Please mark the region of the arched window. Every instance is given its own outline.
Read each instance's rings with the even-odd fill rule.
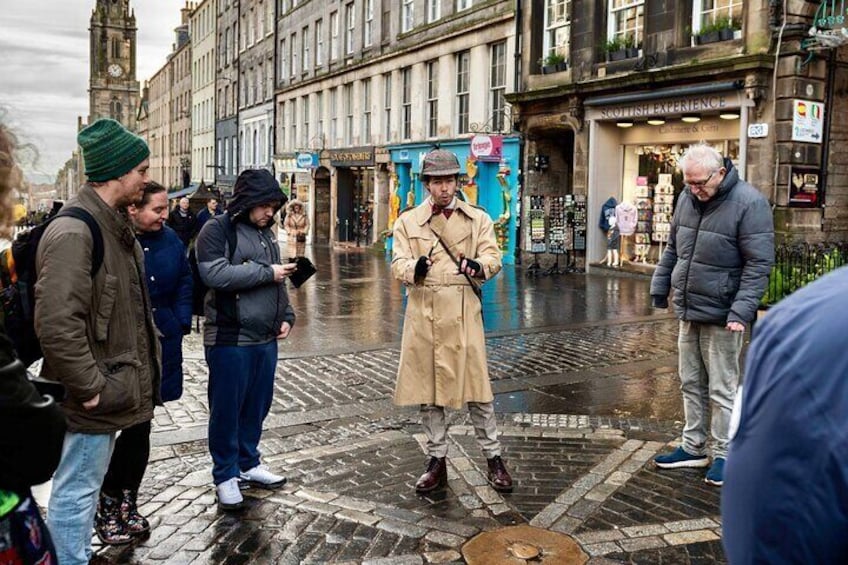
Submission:
[[[111,40],[111,58],[116,59],[121,57],[120,39],[114,36]]]
[[[118,99],[114,98],[110,103],[110,117],[115,120],[119,122],[123,123],[122,104]]]

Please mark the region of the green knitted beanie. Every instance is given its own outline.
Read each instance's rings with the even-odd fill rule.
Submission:
[[[77,138],[78,142],[82,149],[85,166],[85,172],[90,182],[104,182],[121,177],[149,157],[150,151],[146,142],[140,137],[132,133],[117,121],[107,118],[102,118],[94,122],[79,132]]]

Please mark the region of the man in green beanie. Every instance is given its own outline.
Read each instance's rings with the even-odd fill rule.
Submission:
[[[42,377],[63,383],[67,394],[62,406],[68,422],[60,464],[54,476],[48,514],[48,524],[61,565],[85,565],[91,557],[91,536],[98,496],[118,431],[152,420],[154,403],[159,403],[160,353],[144,277],[144,255],[121,209],[139,200],[148,181],[149,149],[145,141],[112,119],[99,119],[78,133],[88,181],[64,207],[85,210],[99,230],[78,218],[61,214],[48,225],[41,239],[36,256],[35,326],[44,354]],[[100,254],[98,242],[102,241],[102,264],[97,264]],[[109,543],[128,543],[130,536]]]

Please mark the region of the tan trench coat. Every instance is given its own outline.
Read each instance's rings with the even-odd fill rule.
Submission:
[[[457,273],[458,269],[436,238],[433,229],[438,233],[458,260],[460,253],[479,262],[483,267],[486,281],[497,274],[502,266],[500,250],[497,246],[492,220],[485,211],[458,200],[455,211],[447,221],[444,215],[431,216],[431,205],[428,199],[419,206],[402,214],[394,224],[392,273],[408,287],[408,299],[402,338],[401,354],[394,398],[396,405],[431,404],[459,409],[465,402],[491,402],[493,398],[487,367],[481,303],[463,275]],[[422,285],[414,285],[414,267],[419,257],[429,255],[433,263]]]

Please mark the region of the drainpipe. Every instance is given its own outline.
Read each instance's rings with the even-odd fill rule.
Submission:
[[[516,203],[516,226],[514,235],[516,244],[514,252],[516,265],[521,266],[521,225],[522,201],[524,189],[525,149],[524,135],[519,133],[518,171],[517,180],[519,184],[518,199]],[[515,0],[515,21],[514,44],[514,85],[513,92],[517,93],[522,90],[521,78],[523,43],[522,28],[522,0]]]
[[[836,49],[830,49],[827,63],[828,69],[826,82],[825,105],[825,114],[823,128],[822,161],[820,195],[822,206],[822,216],[824,216],[824,209],[827,205],[826,197],[828,176],[829,158],[829,149],[831,137],[831,130],[836,72],[837,68]],[[822,217],[822,224],[824,224],[824,217]]]

